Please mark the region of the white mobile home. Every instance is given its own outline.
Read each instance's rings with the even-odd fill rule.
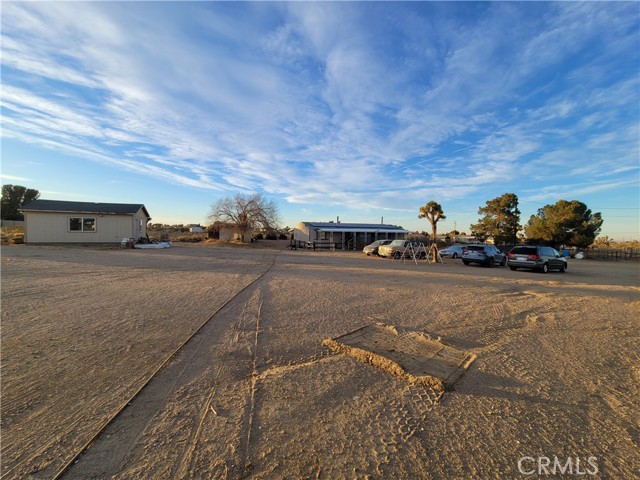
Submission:
[[[140,204],[103,203],[60,201],[39,199],[24,205],[21,209],[24,214],[25,243],[120,243],[123,238],[132,238],[136,240],[147,235],[147,223],[152,219],[144,205]]]
[[[302,222],[296,225],[294,229],[294,240],[308,242],[328,242],[336,245],[337,249],[360,250],[365,246],[379,239],[404,239],[408,231],[399,226],[386,224],[343,223],[339,222]]]

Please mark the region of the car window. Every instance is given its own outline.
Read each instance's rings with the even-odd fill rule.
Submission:
[[[404,240],[395,240],[391,242],[391,245],[398,246],[403,246],[405,242]]]
[[[517,247],[514,247],[511,251],[510,253],[517,254],[528,255],[535,254],[536,252],[536,247],[532,247],[521,246]]]
[[[484,251],[484,246],[478,246],[472,245],[467,247],[468,250],[479,251]]]

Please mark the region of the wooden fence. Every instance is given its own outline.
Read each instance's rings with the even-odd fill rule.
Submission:
[[[324,250],[342,250],[342,243],[337,242],[321,241],[313,241],[315,242],[296,240],[290,240],[290,247],[292,250],[303,249]]]
[[[602,248],[598,247],[596,248],[593,247],[585,249],[578,249],[578,251],[582,252],[587,259],[617,260],[640,260],[640,249],[636,248]]]

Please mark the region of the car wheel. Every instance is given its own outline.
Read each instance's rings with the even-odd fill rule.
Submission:
[[[566,265],[564,264],[562,264],[559,270],[562,273],[564,273],[566,269]]]
[[[393,257],[395,259],[399,259],[401,256],[400,252],[394,252]]]
[[[455,259],[457,258],[457,253],[453,253],[452,258]]]
[[[546,262],[542,267],[541,271],[546,274],[547,272],[548,274],[548,265]]]
[[[513,271],[517,270],[517,267],[511,266],[510,265],[510,269]]]
[[[469,265],[470,263],[469,261],[465,260],[463,260],[464,265]]]

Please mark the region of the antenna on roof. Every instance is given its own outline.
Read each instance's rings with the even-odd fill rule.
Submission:
[[[339,215],[338,217],[337,215],[337,219],[336,223],[340,223]]]
[[[381,224],[384,224],[384,220],[382,215],[381,218]]]

